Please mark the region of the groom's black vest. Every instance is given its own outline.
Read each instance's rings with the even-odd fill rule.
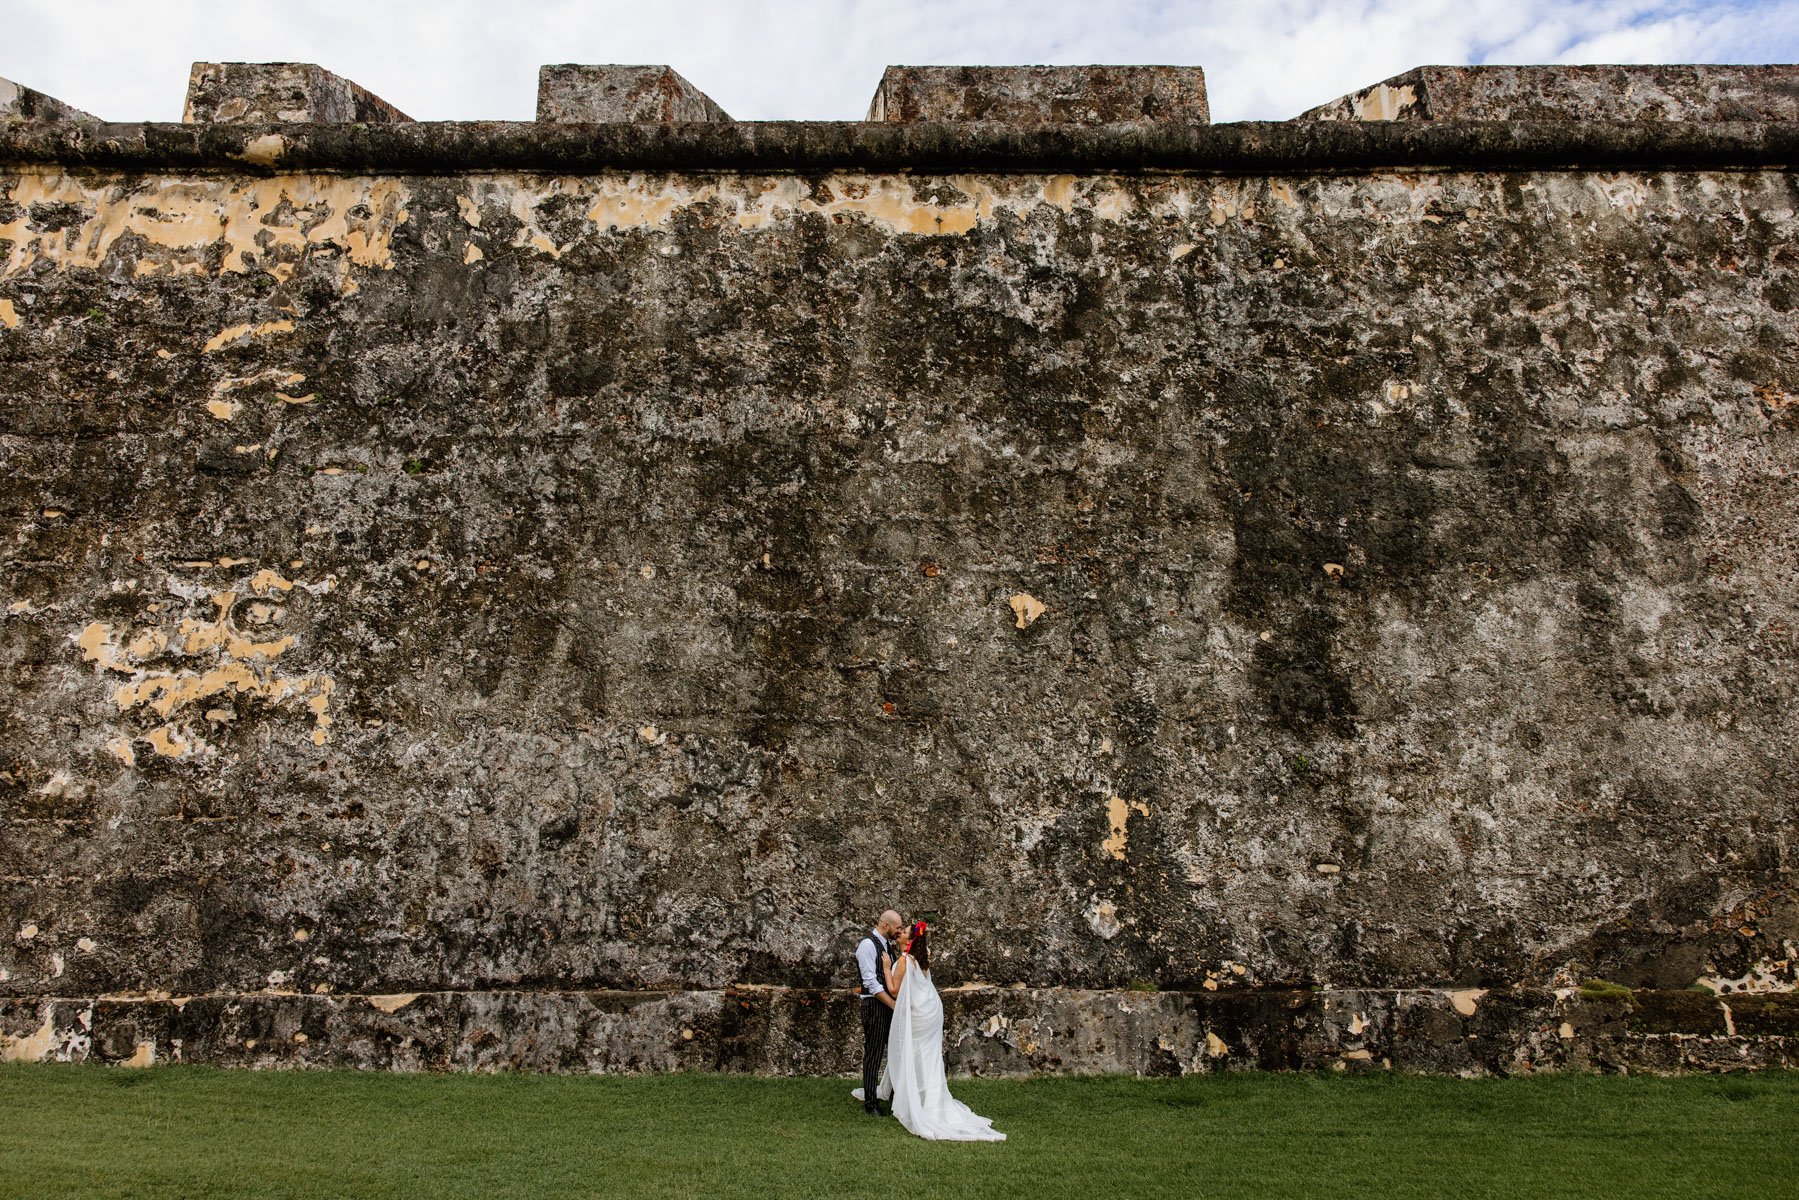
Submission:
[[[890,943],[884,943],[869,932],[858,942],[853,960],[857,991],[864,1001],[875,999],[874,995],[866,990],[862,979],[859,953],[862,942],[872,942],[875,949],[875,980],[885,989],[885,981],[881,973],[880,958],[882,953],[891,953]]]

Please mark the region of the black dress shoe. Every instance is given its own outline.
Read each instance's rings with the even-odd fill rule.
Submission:
[[[875,1116],[885,1115],[880,1110],[878,1104],[872,1103],[864,1104],[864,1112],[868,1115],[877,1115]]]
[[[876,1110],[879,1116],[888,1117],[892,1116],[891,1103],[877,1102]]]

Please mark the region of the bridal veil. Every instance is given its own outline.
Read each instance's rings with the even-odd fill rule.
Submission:
[[[893,1113],[911,1133],[930,1140],[1003,1141],[1007,1137],[949,1093],[943,1054],[943,1011],[941,999],[928,975],[908,956],[907,969],[897,994],[883,1075],[877,1090],[878,1097],[891,1100]]]

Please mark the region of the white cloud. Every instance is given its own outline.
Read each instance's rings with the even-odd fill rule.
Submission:
[[[1022,0],[665,0],[655,5],[608,0],[413,0],[318,0],[302,6],[238,0],[59,0],[0,0],[0,74],[114,120],[178,120],[189,63],[196,60],[313,61],[351,77],[420,119],[529,119],[534,112],[536,68],[544,62],[669,62],[740,119],[860,118],[884,66],[891,63],[1196,63],[1206,68],[1214,120],[1280,119],[1415,65],[1472,62],[1789,61],[1799,57],[1799,0],[1705,4],[1642,0],[1558,3],[1553,0],[1268,0],[1264,3]]]

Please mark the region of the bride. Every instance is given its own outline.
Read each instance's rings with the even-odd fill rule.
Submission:
[[[882,961],[888,990],[895,1000],[882,1077],[877,1088],[878,1098],[891,1101],[892,1112],[911,1133],[930,1140],[1003,1141],[1007,1136],[951,1095],[947,1086],[943,1052],[943,1007],[931,979],[928,928],[922,919],[898,935],[901,952],[898,962]]]

